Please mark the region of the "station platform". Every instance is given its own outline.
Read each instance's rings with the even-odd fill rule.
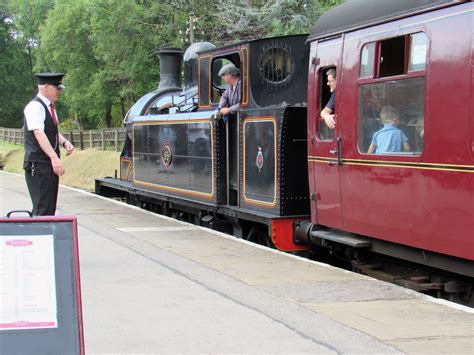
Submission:
[[[86,354],[223,353],[306,353],[317,354],[388,353],[474,354],[474,309],[431,298],[391,284],[246,242],[227,235],[178,221],[88,193],[61,186],[57,215],[77,216],[78,224],[84,330]],[[0,172],[1,216],[12,210],[31,210],[31,204],[23,176]]]

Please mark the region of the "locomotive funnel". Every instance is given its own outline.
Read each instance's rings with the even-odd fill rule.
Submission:
[[[162,90],[166,89],[173,88],[181,89],[181,72],[183,51],[179,49],[175,48],[164,48],[158,51],[160,63],[160,82],[157,90]]]

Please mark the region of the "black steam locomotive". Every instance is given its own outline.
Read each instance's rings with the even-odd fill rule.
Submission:
[[[296,221],[310,219],[310,209],[308,185],[307,138],[307,79],[309,51],[305,44],[306,34],[243,42],[220,48],[206,42],[194,43],[185,52],[175,49],[164,49],[160,51],[161,80],[157,90],[142,97],[130,110],[125,118],[127,129],[127,140],[121,158],[120,178],[96,179],[96,193],[105,196],[126,198],[127,202],[156,212],[229,233],[239,237],[273,246],[286,251],[293,251],[306,248],[293,242],[293,226]],[[242,91],[239,111],[226,124],[214,110],[226,86],[217,72],[229,62],[239,68]],[[184,66],[184,86],[180,84],[182,62]]]

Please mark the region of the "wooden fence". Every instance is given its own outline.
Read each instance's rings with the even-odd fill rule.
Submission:
[[[93,148],[103,150],[110,150],[121,151],[124,145],[126,134],[126,128],[112,128],[112,129],[77,131],[60,132],[62,135],[74,145],[76,149],[81,149],[81,150]],[[23,145],[24,143],[24,134],[23,129],[0,128],[0,141],[10,142],[8,143]]]

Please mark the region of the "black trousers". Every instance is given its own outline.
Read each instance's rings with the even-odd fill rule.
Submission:
[[[36,216],[54,215],[56,210],[59,181],[59,177],[54,172],[51,164],[34,162],[25,162],[24,164],[25,176],[27,185],[33,206],[32,214]]]

